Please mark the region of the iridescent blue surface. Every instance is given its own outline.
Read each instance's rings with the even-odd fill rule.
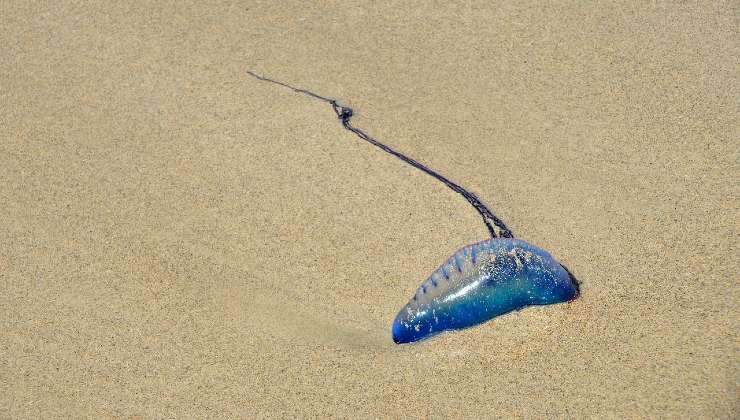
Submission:
[[[421,285],[414,296],[395,318],[392,329],[393,339],[396,343],[407,343],[427,338],[447,330],[455,330],[476,325],[502,314],[531,305],[541,305],[565,302],[576,298],[579,294],[578,285],[566,269],[557,262],[546,251],[518,239],[495,238],[465,247],[453,255]]]

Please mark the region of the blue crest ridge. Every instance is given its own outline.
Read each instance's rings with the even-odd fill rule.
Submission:
[[[444,284],[431,281],[430,287],[424,282],[420,288],[421,294],[417,293],[398,314],[393,322],[392,331],[393,340],[397,343],[407,343],[429,338],[442,332],[461,329],[477,325],[500,315],[532,305],[544,305],[565,302],[576,298],[579,293],[578,284],[571,274],[547,252],[522,240],[509,238],[495,238],[463,248],[446,261],[436,272],[445,275],[450,281]],[[457,270],[448,274],[447,265],[455,264]]]

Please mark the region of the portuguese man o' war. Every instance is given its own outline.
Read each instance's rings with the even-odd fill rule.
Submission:
[[[330,104],[345,129],[372,145],[435,178],[466,199],[481,216],[491,235],[490,239],[462,248],[437,269],[418,289],[413,297],[399,312],[392,324],[392,340],[400,344],[422,340],[446,331],[458,330],[480,324],[497,316],[532,305],[545,305],[571,301],[579,296],[579,284],[569,271],[547,252],[522,240],[515,239],[510,229],[481,202],[476,195],[415,160],[389,147],[351,124],[353,109],[341,105],[335,100],[247,71],[249,75],[262,81],[271,82]]]

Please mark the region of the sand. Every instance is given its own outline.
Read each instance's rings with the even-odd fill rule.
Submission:
[[[309,5],[298,2],[3,2],[0,8],[0,248],[0,412],[1,418],[78,417],[278,417],[411,418],[570,417],[735,417],[739,414],[738,161],[739,12],[737,2],[662,3],[502,2],[459,3],[397,2],[373,4],[348,0]],[[249,77],[247,69],[336,98],[356,109],[354,124],[474,191],[523,239],[549,250],[582,281],[582,297],[573,303],[525,309],[473,328],[410,346],[395,346],[390,337],[391,320],[429,273],[460,246],[486,238],[486,227],[468,204],[437,181],[362,142],[342,128],[328,105]]]

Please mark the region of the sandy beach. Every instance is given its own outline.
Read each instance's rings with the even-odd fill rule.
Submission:
[[[472,2],[365,2],[346,0],[309,5],[298,1],[4,2],[0,5],[0,372],[0,418],[386,418],[637,417],[736,418],[740,412],[740,290],[738,283],[740,41],[737,2]],[[527,308],[472,328],[412,345],[396,346],[389,335],[393,318],[427,276],[460,247],[487,238],[488,231],[470,205],[439,182],[356,138],[342,127],[329,105],[248,76],[248,70],[336,99],[354,109],[353,124],[475,192],[522,239],[548,250],[581,281],[581,298],[566,304]]]

